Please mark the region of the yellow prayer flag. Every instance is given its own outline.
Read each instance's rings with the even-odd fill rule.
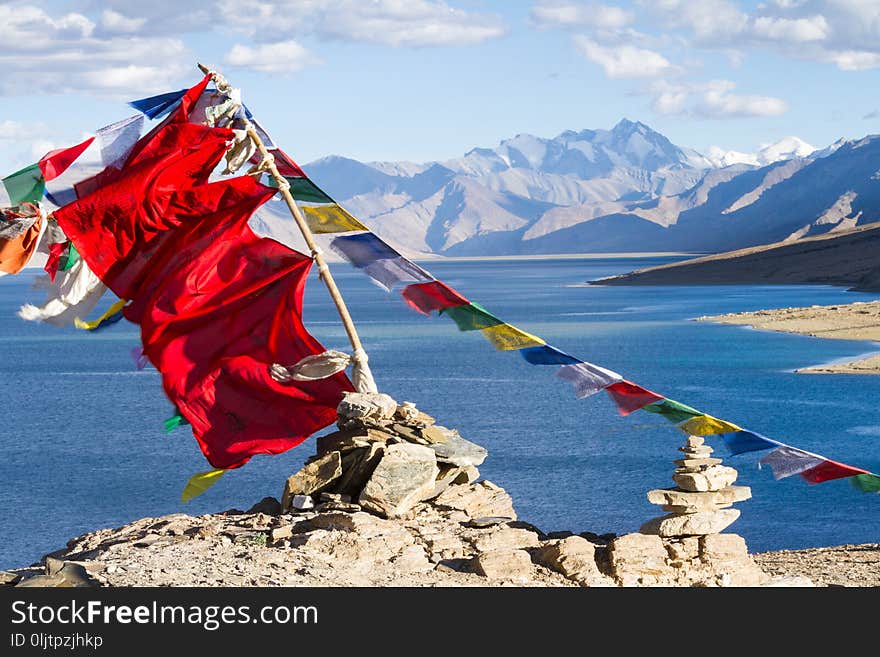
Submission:
[[[677,426],[690,435],[699,436],[704,436],[742,431],[741,427],[706,414],[691,418]]]
[[[365,231],[369,229],[362,224],[345,210],[337,204],[313,206],[300,205],[301,209],[312,232],[318,234],[335,233],[359,230]]]
[[[88,330],[93,330],[97,328],[106,320],[124,308],[127,303],[127,299],[119,299],[114,303],[99,317],[95,320],[87,322],[77,318],[74,319],[74,325],[77,329]]]
[[[185,503],[191,499],[200,495],[216,483],[227,471],[223,469],[216,469],[209,471],[195,474],[191,476],[181,494],[181,501]]]
[[[529,347],[540,346],[546,344],[544,340],[521,330],[509,324],[503,323],[497,325],[484,328],[481,331],[497,350],[517,350]]]

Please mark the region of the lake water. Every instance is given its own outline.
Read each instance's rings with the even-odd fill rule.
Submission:
[[[873,343],[824,340],[688,321],[695,316],[766,308],[872,300],[878,297],[824,286],[638,287],[577,287],[582,281],[668,261],[672,258],[612,259],[569,259],[430,262],[433,274],[504,319],[583,359],[611,368],[641,385],[765,435],[852,465],[880,472],[880,377],[795,375],[792,369],[880,350]],[[2,434],[0,568],[29,564],[83,532],[174,512],[201,513],[247,507],[267,495],[280,496],[284,480],[312,453],[311,440],[281,456],[256,458],[187,506],[179,502],[180,490],[191,473],[209,469],[186,427],[166,436],[161,423],[171,413],[155,370],[135,371],[129,350],[138,344],[137,327],[123,322],[96,334],[27,323],[14,316],[21,302],[42,300],[27,274],[0,279],[0,379],[3,385],[6,427]],[[424,318],[344,264],[332,266],[361,333],[380,389],[400,400],[409,400],[490,451],[480,472],[512,493],[521,518],[543,529],[627,533],[661,511],[645,501],[646,490],[668,486],[683,434],[660,417],[642,411],[622,419],[604,394],[579,401],[551,367],[531,366],[515,353],[496,353],[478,333],[460,333],[446,317]],[[752,551],[879,541],[880,537],[880,496],[860,493],[844,480],[809,486],[797,476],[775,483],[769,470],[755,465],[762,452],[730,457],[719,439],[709,439],[720,457],[740,471],[739,483],[751,486],[754,498],[738,505],[743,515],[730,529],[744,535]],[[306,292],[305,323],[328,348],[346,348],[345,337],[322,285],[313,277]]]

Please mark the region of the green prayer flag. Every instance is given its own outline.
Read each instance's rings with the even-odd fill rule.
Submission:
[[[703,415],[700,411],[679,402],[669,399],[664,399],[663,401],[648,405],[643,407],[644,410],[661,415],[671,422],[677,423],[685,421],[691,418]]]
[[[63,258],[62,258],[58,268],[59,271],[66,271],[72,268],[80,258],[78,252],[72,242],[69,242],[67,252]]]
[[[320,203],[334,203],[333,199],[326,194],[311,181],[307,178],[295,177],[284,177],[290,185],[290,191],[296,201]],[[269,180],[269,185],[273,187],[278,187],[277,183],[271,176]]]
[[[478,304],[472,302],[471,304],[442,309],[438,312],[442,314],[446,314],[457,324],[459,331],[465,331],[482,330],[490,327],[497,326],[504,323],[503,321],[494,316]]]
[[[37,203],[42,198],[45,188],[45,182],[39,164],[33,164],[18,171],[2,179],[10,199],[10,205],[17,206],[24,202]]]
[[[873,492],[880,493],[880,476],[873,474],[860,474],[852,477],[851,480],[854,486],[859,490],[863,492]]]
[[[171,417],[167,418],[164,422],[164,427],[165,433],[170,433],[179,426],[191,424],[186,420],[179,412]]]

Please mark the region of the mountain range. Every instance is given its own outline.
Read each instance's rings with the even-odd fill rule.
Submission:
[[[712,253],[847,229],[880,219],[880,136],[837,142],[819,151],[796,137],[788,137],[751,154],[713,150],[708,156],[675,144],[643,123],[623,119],[611,129],[567,131],[548,139],[522,133],[491,148],[474,148],[458,159],[419,164],[408,162],[364,162],[338,156],[325,157],[303,166],[310,178],[381,237],[410,257],[431,255],[472,256],[568,253],[671,251]],[[269,233],[290,232],[287,211],[274,199],[256,222]]]

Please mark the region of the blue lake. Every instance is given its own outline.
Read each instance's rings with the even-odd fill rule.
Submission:
[[[845,303],[878,297],[824,286],[634,287],[581,287],[583,281],[668,261],[672,258],[576,259],[431,262],[427,266],[435,275],[504,319],[581,358],[617,371],[641,385],[762,434],[847,463],[880,473],[880,377],[795,375],[796,368],[880,350],[873,343],[825,340],[689,321],[700,315],[798,305]],[[283,482],[313,451],[310,441],[277,457],[257,457],[187,506],[179,502],[180,490],[190,474],[209,469],[186,427],[166,436],[161,423],[171,413],[155,370],[136,371],[129,351],[139,343],[137,327],[123,322],[96,334],[27,323],[14,315],[24,301],[41,302],[41,292],[31,290],[32,273],[0,279],[0,371],[6,411],[0,465],[0,524],[6,532],[0,547],[0,568],[27,565],[79,533],[178,511],[194,514],[247,507],[267,495],[280,496]],[[400,400],[409,400],[490,451],[480,472],[512,493],[521,518],[544,529],[628,533],[661,511],[646,501],[646,490],[668,486],[683,434],[661,418],[641,411],[622,419],[605,394],[578,401],[552,367],[531,366],[515,353],[498,353],[477,333],[460,333],[446,317],[423,317],[346,265],[332,266],[361,333],[380,389]],[[880,496],[859,493],[845,480],[809,486],[797,476],[776,483],[768,469],[757,469],[758,453],[729,457],[719,439],[709,439],[720,457],[740,471],[739,483],[752,486],[753,499],[738,505],[743,515],[730,529],[744,535],[752,551],[879,541],[880,537]],[[305,323],[328,348],[347,348],[345,337],[322,285],[313,277],[306,292]]]

